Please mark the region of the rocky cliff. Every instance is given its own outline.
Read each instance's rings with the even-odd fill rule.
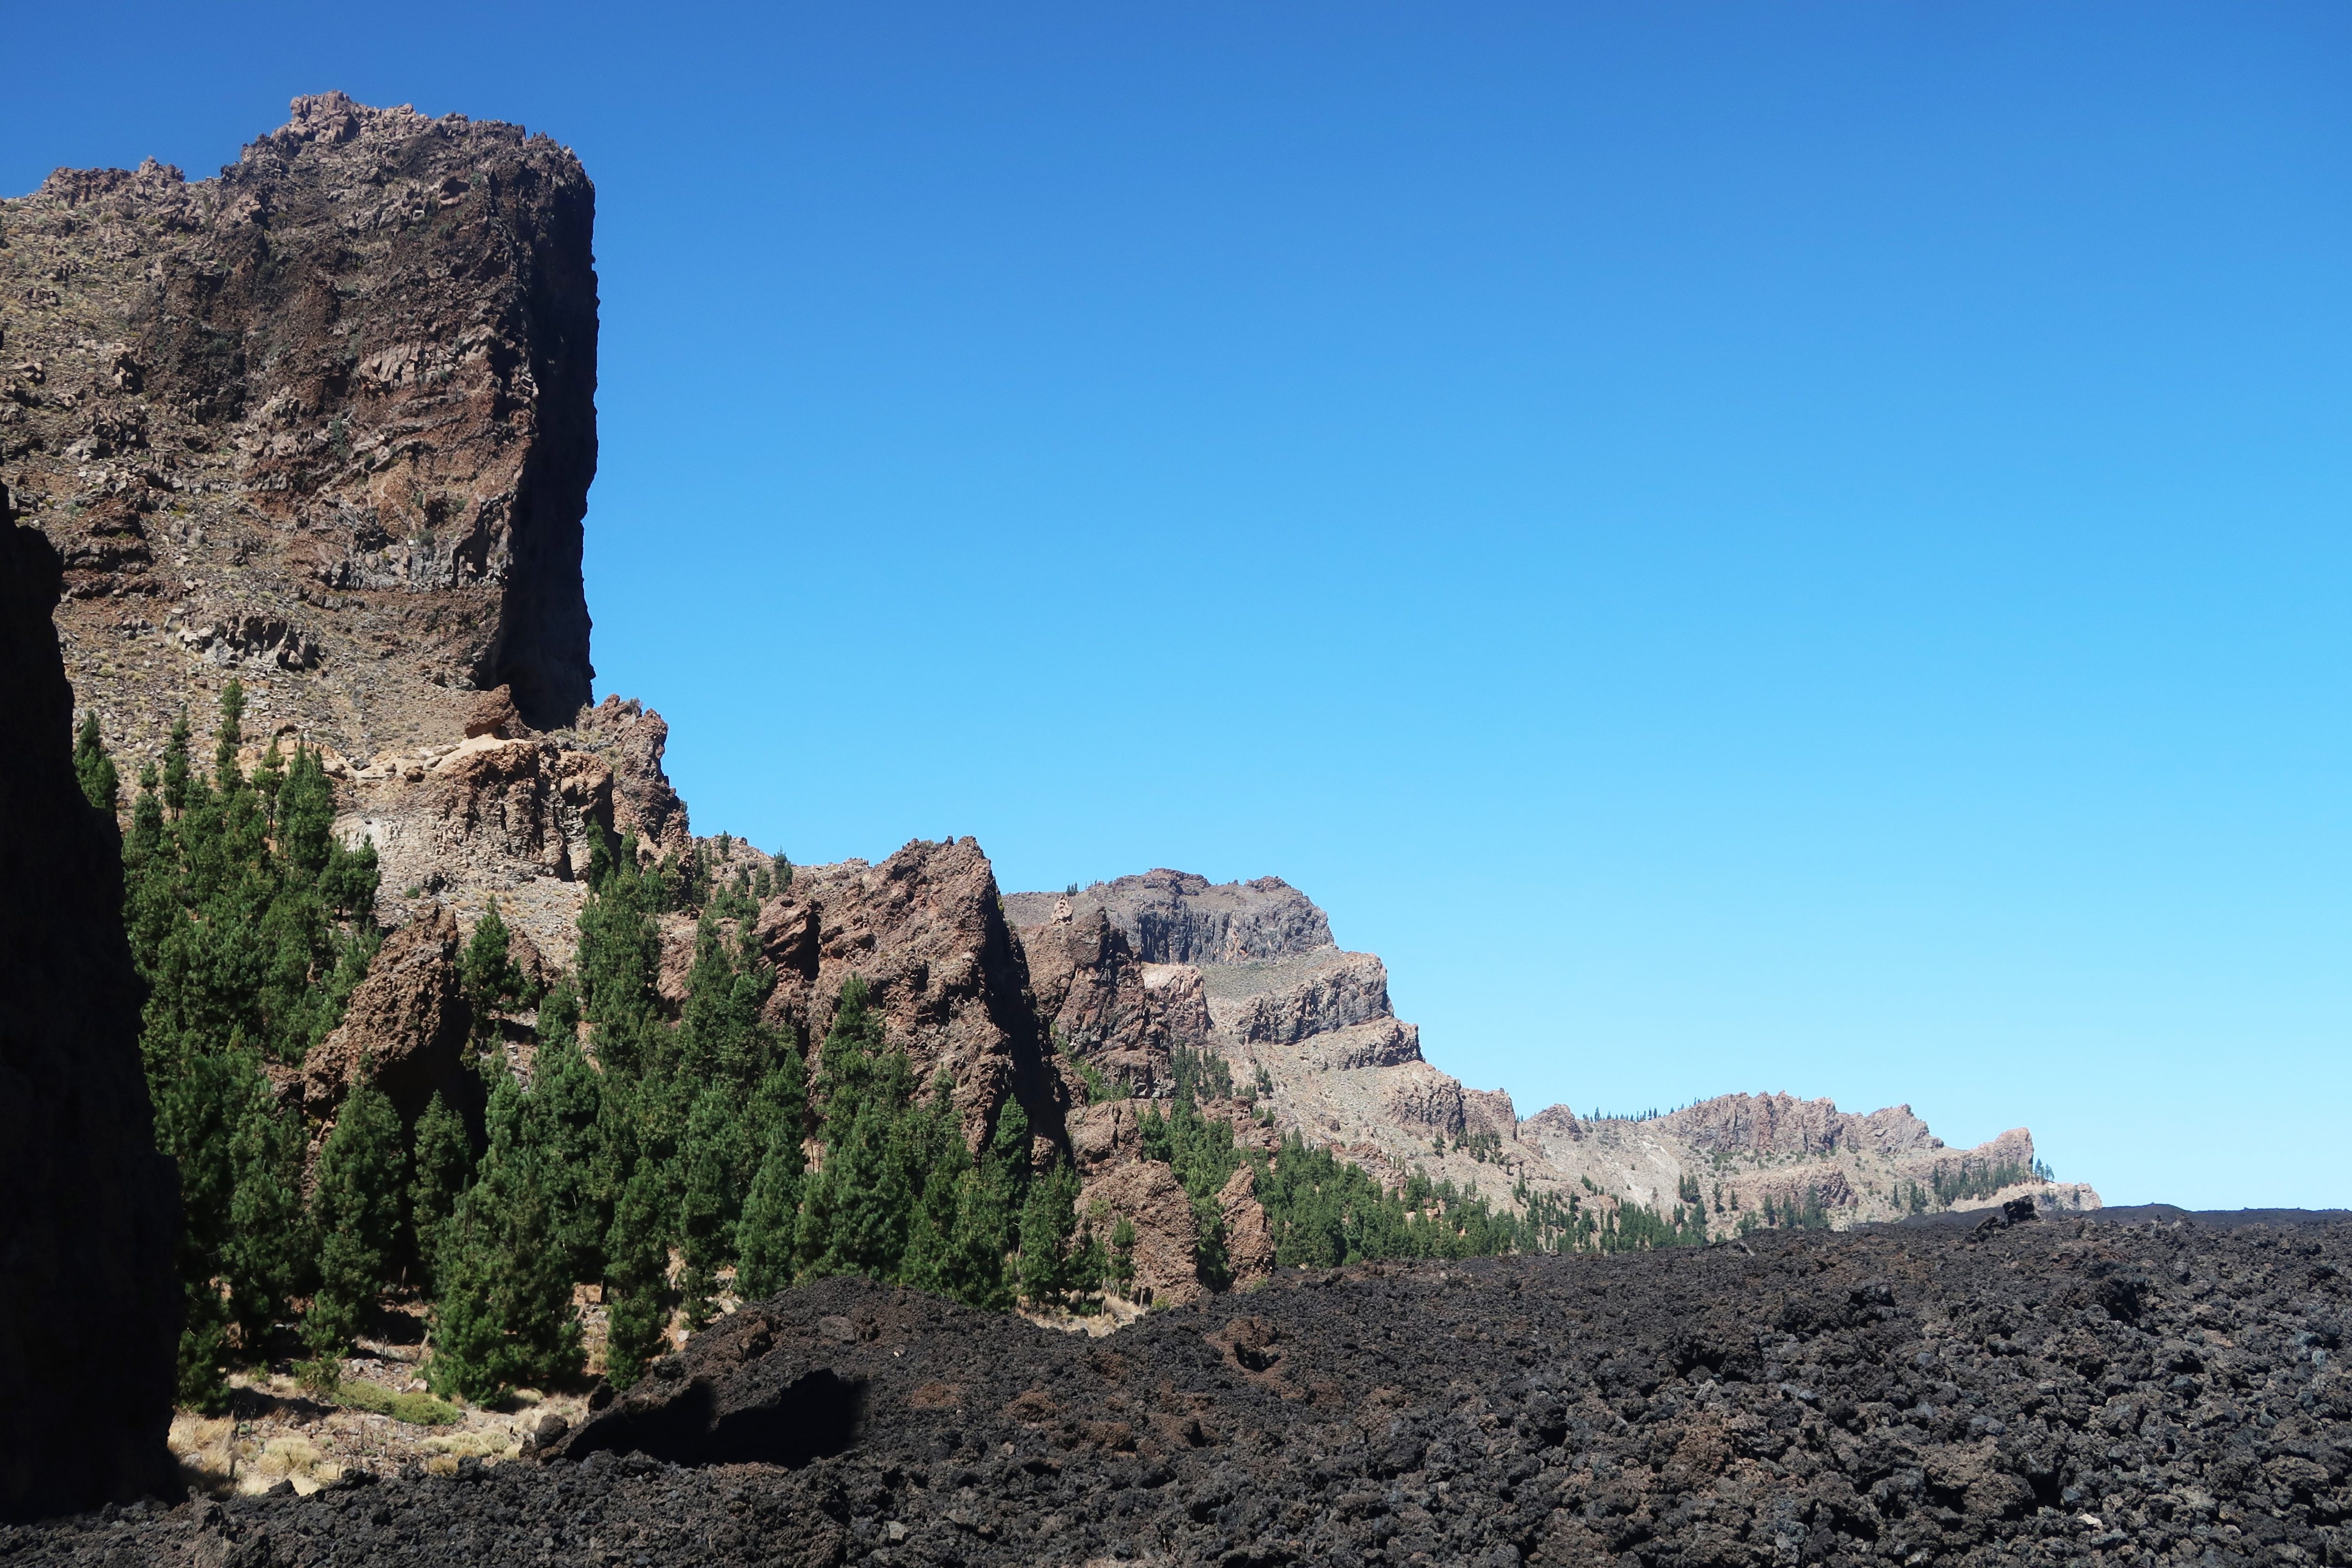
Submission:
[[[2041,1180],[2030,1133],[2020,1128],[1973,1150],[1949,1150],[1905,1106],[1861,1116],[1784,1094],[1720,1096],[1658,1119],[1585,1118],[1557,1105],[1522,1121],[1507,1092],[1469,1089],[1424,1060],[1416,1026],[1394,1017],[1381,960],[1337,947],[1325,912],[1279,879],[1218,885],[1189,873],[1160,869],[1066,893],[1014,893],[1005,899],[1057,1027],[1083,1057],[1145,1096],[1160,1090],[1168,1052],[1178,1046],[1213,1050],[1230,1062],[1237,1083],[1260,1083],[1276,1128],[1292,1130],[1393,1183],[1418,1169],[1518,1207],[1532,1192],[1614,1209],[1701,1210],[1710,1235],[1793,1208],[1810,1222],[1838,1226],[1898,1217],[1919,1207],[1979,1207],[2030,1193],[2046,1208],[2081,1209],[2099,1203],[2090,1187]],[[1200,999],[1200,1008],[1150,1008],[1152,995]]]
[[[540,884],[569,882],[584,861],[583,820],[614,813],[614,752],[651,754],[611,714],[594,737],[582,731],[592,675],[581,564],[586,494],[595,468],[596,289],[593,187],[569,151],[512,125],[366,107],[334,93],[296,100],[288,124],[255,141],[215,179],[189,183],[173,167],[58,171],[31,195],[0,203],[0,458],[27,518],[61,552],[67,599],[58,621],[79,700],[134,772],[184,707],[201,727],[231,676],[247,688],[248,734],[292,733],[325,747],[353,812],[344,826],[379,839],[390,893],[440,893],[477,904],[490,891],[520,890],[536,935],[560,933],[578,902]]]
[[[121,869],[114,826],[83,800],[70,763],[71,698],[50,616],[63,577],[58,554],[37,532],[8,524],[5,489],[0,490],[0,1185],[8,1215],[0,1226],[0,1520],[65,1511],[164,1488],[173,1469],[165,1447],[181,1312],[172,1259],[179,1225],[176,1176],[153,1146],[151,1107],[136,1047],[140,994],[121,921]]]
[[[253,142],[215,179],[187,184],[176,169],[58,171],[35,194],[0,205],[0,458],[19,479],[19,502],[64,554],[69,603],[60,623],[89,704],[136,747],[234,673],[247,678],[256,713],[299,725],[353,756],[456,739],[475,691],[509,687],[521,719],[538,728],[566,726],[590,696],[589,623],[580,574],[585,499],[595,461],[596,282],[590,247],[594,192],[571,153],[518,127],[364,107],[332,93],[295,100],[289,123]]]

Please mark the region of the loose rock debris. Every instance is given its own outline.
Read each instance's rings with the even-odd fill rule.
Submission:
[[[845,1279],[739,1310],[524,1460],[332,1484],[313,1494],[155,1505],[0,1533],[0,1558],[12,1563],[790,1564],[1214,1563],[1232,1568],[1294,1563],[1742,1564],[2336,1563],[2352,1562],[2352,1384],[2343,1373],[2352,1223],[2111,1224],[2063,1219],[2000,1227],[1771,1234],[1701,1250],[1282,1272],[1266,1288],[1162,1313],[1097,1340]]]

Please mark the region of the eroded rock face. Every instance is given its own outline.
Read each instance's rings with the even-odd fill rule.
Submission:
[[[1991,1205],[2030,1191],[2045,1207],[2079,1211],[2100,1202],[2089,1186],[2040,1180],[2030,1134],[2018,1129],[1973,1150],[1948,1150],[1905,1105],[1862,1116],[1785,1094],[1721,1096],[1663,1117],[1581,1119],[1559,1105],[1522,1121],[1507,1092],[1473,1089],[1423,1059],[1417,1026],[1394,1016],[1382,961],[1333,944],[1328,918],[1296,889],[1273,879],[1217,886],[1189,873],[1158,870],[1065,894],[1008,895],[1047,1016],[1069,1040],[1126,1044],[1150,1015],[1129,975],[1136,956],[1169,960],[1142,967],[1150,983],[1198,991],[1210,1025],[1197,1041],[1225,1057],[1236,1085],[1273,1111],[1274,1124],[1359,1165],[1392,1187],[1420,1172],[1481,1192],[1498,1207],[1519,1207],[1528,1190],[1610,1206],[1636,1203],[1659,1214],[1703,1209],[1711,1234],[1795,1211],[1840,1226],[1900,1216],[1928,1193],[1950,1193],[1957,1206]],[[1196,1042],[1171,1030],[1171,1044]]]
[[[1187,965],[1145,963],[1138,960],[1125,933],[1098,909],[1067,921],[1055,921],[1019,933],[1039,1015],[1063,1048],[1084,1059],[1134,1094],[1148,1098],[1171,1092],[1170,1054],[1175,1047],[1199,1047],[1210,1039],[1213,1025],[1199,971]]]
[[[302,1099],[312,1119],[331,1117],[364,1066],[407,1121],[413,1122],[436,1091],[458,1093],[472,1015],[461,991],[459,962],[462,943],[457,921],[446,909],[435,909],[392,933],[350,998],[341,1026],[313,1047],[303,1066]]]
[[[506,688],[518,721],[542,730],[567,726],[590,698],[589,622],[581,582],[582,520],[595,463],[596,284],[592,251],[593,189],[569,151],[514,126],[368,107],[332,93],[295,100],[289,123],[253,142],[217,178],[188,184],[175,169],[58,171],[34,194],[0,203],[1,458],[21,480],[19,501],[64,553],[68,603],[59,618],[81,705],[97,710],[117,752],[150,752],[181,705],[202,714],[231,675],[249,688],[248,728],[289,724],[357,759],[462,739],[478,692]]]
[[[72,702],[50,617],[63,575],[57,552],[35,531],[8,525],[6,491],[0,488],[0,1521],[69,1511],[167,1489],[174,1468],[165,1447],[181,1309],[172,1259],[179,1226],[176,1172],[153,1148],[151,1105],[137,1051],[139,991],[121,923],[120,842],[113,824],[82,799],[69,763]]]
[[[1276,877],[1244,883],[1213,884],[1194,874],[1162,868],[1087,888],[1068,900],[1077,911],[1102,909],[1127,936],[1134,952],[1147,962],[1172,963],[1229,963],[1307,952],[1333,942],[1326,915],[1307,898]],[[1027,893],[1008,896],[1008,915],[1022,928],[1044,924],[1052,918],[1056,894]]]
[[[779,976],[769,1016],[810,1042],[820,1040],[832,1023],[842,987],[853,974],[864,980],[894,1042],[906,1046],[920,1082],[947,1071],[969,1136],[976,1140],[1008,1098],[1018,1098],[1037,1134],[1060,1144],[1069,1092],[1045,1058],[1045,1043],[1024,961],[1004,921],[992,866],[973,838],[944,842],[912,841],[877,866],[860,861],[795,868],[788,888],[761,906],[757,931],[761,951]]]

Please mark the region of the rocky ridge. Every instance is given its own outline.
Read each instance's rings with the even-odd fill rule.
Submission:
[[[2090,1186],[2040,1180],[2031,1132],[2018,1128],[1972,1150],[1950,1150],[1904,1106],[1860,1115],[1783,1094],[1720,1096],[1651,1120],[1581,1117],[1559,1105],[1521,1120],[1507,1092],[1469,1089],[1423,1059],[1417,1027],[1394,1017],[1381,960],[1337,947],[1325,912],[1278,878],[1215,885],[1194,874],[1158,869],[1066,893],[1010,893],[1004,906],[1028,951],[1051,955],[1039,968],[1056,981],[1038,993],[1052,1027],[1081,1056],[1147,1095],[1158,1091],[1152,1054],[1179,1047],[1213,1050],[1231,1062],[1236,1082],[1263,1081],[1273,1121],[1395,1183],[1417,1168],[1513,1205],[1523,1189],[1668,1213],[1696,1183],[1710,1235],[1736,1229],[1743,1218],[1793,1203],[1837,1228],[1903,1216],[1916,1193],[1934,1206],[1983,1207],[2030,1195],[2044,1209],[2081,1210],[2099,1205]],[[1154,997],[1185,1000],[1152,1012]]]

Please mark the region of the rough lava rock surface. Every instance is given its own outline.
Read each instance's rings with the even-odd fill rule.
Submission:
[[[60,589],[60,560],[41,534],[9,524],[6,490],[0,489],[0,1519],[69,1510],[166,1486],[174,1468],[166,1448],[181,1310],[173,1258],[179,1222],[176,1174],[153,1144],[151,1105],[136,1047],[140,991],[121,921],[121,851],[112,824],[83,800],[70,764],[72,700],[49,614]]]
[[[2245,1227],[2080,1219],[1783,1233],[1699,1250],[1286,1272],[1255,1293],[1157,1314],[1106,1340],[1059,1332],[845,1279],[744,1308],[574,1432],[551,1435],[546,1461],[126,1515],[0,1535],[10,1562],[828,1563],[1614,1563],[1625,1568],[1762,1568],[1781,1564],[2331,1563],[2352,1559],[2352,1388],[2342,1360],[2352,1288],[2352,1223],[2305,1220]]]

